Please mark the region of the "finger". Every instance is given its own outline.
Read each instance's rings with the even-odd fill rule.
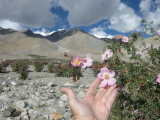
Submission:
[[[106,106],[108,109],[110,111],[113,104],[117,96],[118,90],[116,89],[115,88],[112,94],[106,103]]]
[[[101,100],[101,102],[106,103],[109,98],[110,96],[111,98],[111,94],[112,95],[114,90],[115,90],[117,85],[116,84],[112,86],[108,89],[108,90],[103,96]]]
[[[100,88],[95,97],[97,99],[101,99],[103,96],[107,91],[109,87],[108,84],[106,87],[102,88]]]
[[[69,102],[69,106],[71,106],[77,102],[77,98],[74,92],[69,88],[61,88],[60,91],[65,94],[67,95],[68,101]]]
[[[101,82],[102,81],[98,78],[96,78],[96,79],[91,85],[87,91],[86,96],[90,95],[94,96],[97,88]]]

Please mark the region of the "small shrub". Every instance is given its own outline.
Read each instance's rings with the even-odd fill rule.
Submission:
[[[19,71],[19,67],[18,63],[12,63],[11,66],[13,72],[18,72]]]
[[[28,62],[21,60],[20,60],[13,62],[11,65],[12,71],[20,73],[22,71],[27,71],[28,67]]]
[[[18,78],[23,79],[24,79],[24,80],[28,78],[28,72],[26,71],[21,71],[20,73],[20,77]]]
[[[48,71],[50,73],[54,72],[53,71],[54,64],[52,63],[51,63],[47,65]]]
[[[37,72],[41,72],[44,66],[45,65],[41,62],[36,62],[34,65],[35,71]]]
[[[5,71],[6,67],[7,67],[5,63],[3,62],[1,63],[0,64],[0,73],[6,72]]]

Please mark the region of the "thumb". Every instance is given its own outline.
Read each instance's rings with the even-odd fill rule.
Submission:
[[[68,99],[69,105],[71,108],[75,103],[76,105],[77,99],[77,98],[74,92],[69,88],[61,88],[60,91],[65,94],[66,94]]]

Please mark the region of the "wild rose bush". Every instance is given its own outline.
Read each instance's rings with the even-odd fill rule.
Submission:
[[[157,34],[158,36],[156,40],[160,40],[160,30],[155,31],[150,25],[153,23],[149,23],[149,24],[142,20],[142,23],[145,23],[145,27],[150,26],[146,30],[144,33],[133,33],[128,37],[121,35],[115,40],[109,42],[106,47],[104,52],[101,56],[101,63],[93,64],[93,67],[96,72],[97,76],[98,77],[103,80],[100,85],[103,87],[107,85],[112,85],[111,83],[115,84],[117,80],[117,82],[119,93],[115,103],[111,112],[110,119],[117,120],[156,120],[160,119],[160,47],[156,49],[153,45],[151,46],[144,46],[140,53],[147,52],[148,56],[143,58],[138,52],[138,48],[136,48],[134,44],[139,36],[145,34],[149,29],[153,33]],[[127,51],[128,59],[124,59],[125,56]]]
[[[134,42],[136,42],[136,38],[131,35],[134,38],[130,38],[130,39],[125,37],[125,41],[122,36],[117,40],[107,45],[107,49],[108,49],[113,52],[113,56],[105,60],[101,59],[103,60],[103,64],[109,68],[110,69],[114,70],[116,74],[114,78],[117,78],[117,82],[119,91],[119,95],[111,112],[111,119],[115,119],[134,120],[140,119],[141,120],[143,119],[148,120],[156,120],[160,118],[160,47],[155,49],[153,45],[149,48],[147,45],[142,51],[142,52],[147,51],[149,56],[144,58],[141,58],[141,54],[137,54],[138,49],[134,46]],[[127,60],[122,59],[125,55],[123,54],[122,49],[127,51],[127,53],[131,55],[130,56]],[[160,41],[160,37],[158,40]]]

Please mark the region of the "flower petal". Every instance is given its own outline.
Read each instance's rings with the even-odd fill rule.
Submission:
[[[81,68],[84,69],[87,67],[86,64],[82,64]]]
[[[106,67],[102,67],[104,68],[101,68],[100,72],[102,73],[106,72],[109,72],[109,69]]]
[[[109,78],[113,78],[115,75],[115,71],[111,70],[108,72]]]
[[[102,80],[103,78],[102,74],[103,75],[104,74],[100,73],[97,75],[98,78]]]
[[[108,83],[108,81],[107,80],[103,80],[100,84],[101,87],[105,87]]]
[[[118,81],[114,78],[110,78],[108,81],[108,85],[112,86],[113,85]]]
[[[160,79],[159,77],[156,81],[159,83],[160,83]]]
[[[107,55],[103,54],[101,56],[101,61],[105,61],[106,60],[106,56]]]

